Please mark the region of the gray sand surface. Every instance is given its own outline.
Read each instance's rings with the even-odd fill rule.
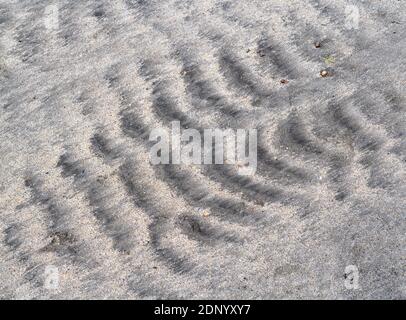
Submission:
[[[406,1],[295,0],[289,1],[152,0],[78,1],[0,0],[0,299],[169,299],[278,299],[404,299],[406,295],[406,139],[406,68]],[[238,176],[233,165],[180,165],[152,166],[149,161],[148,133],[155,127],[168,127],[176,119],[186,128],[258,128],[258,167],[255,176]],[[354,273],[348,274],[348,265],[359,272],[359,288],[354,288]]]

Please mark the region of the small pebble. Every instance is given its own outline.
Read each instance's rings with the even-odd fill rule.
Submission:
[[[202,215],[204,216],[202,217],[208,217],[210,214],[210,212],[206,211],[204,211]]]
[[[323,77],[327,77],[329,74],[330,73],[326,70],[322,70],[321,72],[320,70],[320,75]]]
[[[284,79],[280,80],[281,85],[282,84],[286,84],[290,82],[286,79]]]

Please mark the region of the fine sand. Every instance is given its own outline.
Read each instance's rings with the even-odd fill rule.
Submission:
[[[406,71],[406,1],[296,0],[285,1],[155,0],[76,1],[2,0],[0,4],[0,299],[197,299],[201,298],[218,299],[402,299],[406,298],[405,270],[406,218]],[[156,127],[168,128],[177,119],[184,128],[256,128],[258,132],[258,166],[255,176],[237,176],[234,165],[150,165],[148,134]]]

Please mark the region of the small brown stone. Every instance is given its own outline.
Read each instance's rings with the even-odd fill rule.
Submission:
[[[316,48],[320,48],[321,47],[321,43],[318,41],[317,40],[314,44],[314,45]]]
[[[326,77],[329,76],[329,72],[326,70],[322,70],[321,69],[320,74],[322,77]]]
[[[282,84],[286,84],[290,82],[286,79],[281,79],[280,82]]]

